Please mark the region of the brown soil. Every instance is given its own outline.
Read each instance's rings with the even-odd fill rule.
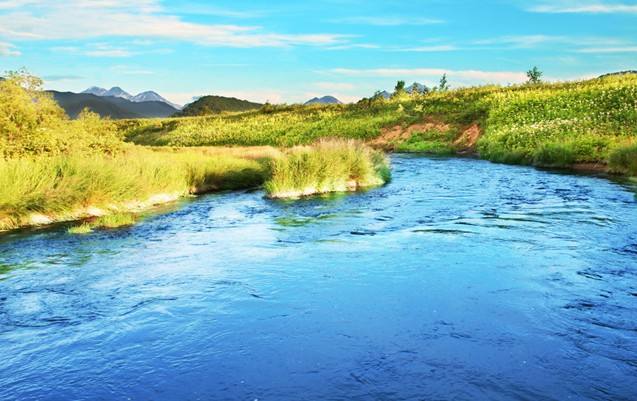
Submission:
[[[397,125],[382,129],[380,135],[369,142],[370,146],[390,151],[394,149],[396,143],[407,140],[415,133],[424,132],[434,130],[443,132],[449,130],[451,125],[431,120],[429,121],[418,123],[405,127],[401,125]],[[452,144],[459,149],[458,153],[463,154],[467,154],[474,153],[477,142],[482,132],[478,124],[474,123],[463,130],[461,135]]]
[[[475,152],[477,142],[480,137],[482,132],[478,124],[474,123],[464,130],[462,133],[453,143],[459,150],[458,151],[459,154],[467,154]]]
[[[397,125],[382,129],[380,135],[369,142],[370,146],[386,150],[393,150],[395,143],[409,139],[414,133],[426,132],[431,130],[446,131],[450,128],[450,125],[442,123],[430,121],[431,122],[426,122],[418,123],[405,127],[401,125]]]
[[[572,170],[584,172],[599,172],[608,173],[609,169],[607,165],[602,163],[576,163],[570,167]]]

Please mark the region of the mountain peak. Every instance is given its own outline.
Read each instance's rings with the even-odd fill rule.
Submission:
[[[145,91],[133,96],[118,86],[114,86],[108,90],[104,88],[94,86],[85,90],[81,93],[104,97],[111,97],[122,98],[136,103],[147,102],[163,102],[177,109],[181,109],[182,107],[169,101],[161,96],[157,92],[151,91]]]
[[[332,96],[324,96],[320,98],[316,97],[315,97],[309,100],[305,103],[305,105],[318,104],[342,104],[342,102],[336,98]]]

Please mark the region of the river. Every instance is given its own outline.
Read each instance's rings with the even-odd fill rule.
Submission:
[[[384,187],[360,193],[287,201],[267,200],[259,190],[202,196],[149,216],[134,227],[71,236],[63,227],[0,236],[0,400],[482,400],[637,400],[637,203],[634,186],[597,177],[559,173],[469,159],[440,159],[393,155],[393,181]]]

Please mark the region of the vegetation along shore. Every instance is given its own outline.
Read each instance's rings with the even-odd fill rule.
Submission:
[[[297,197],[319,193],[354,190],[383,184],[391,178],[388,162],[382,151],[419,152],[438,155],[471,154],[496,162],[565,168],[591,166],[613,173],[637,176],[637,74],[612,75],[580,82],[546,83],[531,80],[530,84],[506,87],[488,86],[449,90],[444,82],[434,90],[407,91],[400,81],[390,99],[378,93],[355,104],[305,105],[262,105],[258,109],[239,112],[219,112],[198,116],[110,121],[86,110],[71,120],[49,95],[41,90],[41,80],[23,73],[9,73],[0,85],[0,230],[71,220],[91,219],[71,231],[85,232],[96,227],[131,224],[130,214],[185,196],[219,190],[261,187],[273,198]]]

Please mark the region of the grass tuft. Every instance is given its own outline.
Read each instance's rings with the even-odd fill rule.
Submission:
[[[630,175],[637,178],[637,143],[633,143],[633,144],[621,146],[614,149],[610,152],[609,161],[609,166],[612,172]]]
[[[295,198],[303,196],[332,192],[342,192],[355,190],[361,188],[382,185],[390,179],[390,172],[387,160],[383,154],[368,147],[359,142],[350,140],[323,140],[311,147],[296,147],[286,152],[281,156],[273,159],[271,163],[271,177],[265,184],[265,189],[268,195],[273,198]]]

